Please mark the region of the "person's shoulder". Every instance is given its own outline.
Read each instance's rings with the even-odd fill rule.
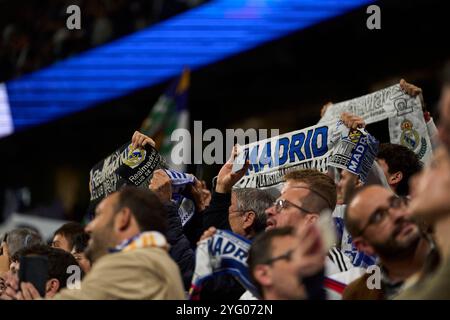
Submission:
[[[144,248],[140,248],[127,251],[118,252],[110,253],[106,255],[98,260],[95,265],[99,267],[103,267],[107,265],[113,264],[128,265],[132,265],[147,264],[148,266],[149,261],[166,261],[171,259],[167,251],[161,248],[153,247],[148,247]]]
[[[369,289],[367,283],[370,274],[366,273],[364,274],[347,285],[343,293],[343,300],[356,300],[375,299],[379,299],[379,295],[382,290],[376,289]]]

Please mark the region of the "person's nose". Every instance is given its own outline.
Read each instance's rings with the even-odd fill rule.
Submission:
[[[271,206],[265,210],[266,215],[270,217],[271,216],[273,216],[277,214],[276,210],[275,205],[273,205]]]
[[[86,233],[90,235],[92,233],[93,223],[94,225],[94,220],[92,221],[86,225],[85,230]]]

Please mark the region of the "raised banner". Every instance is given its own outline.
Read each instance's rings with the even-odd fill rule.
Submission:
[[[346,170],[359,176],[360,180],[365,183],[370,170],[375,159],[378,153],[379,142],[363,128],[358,128],[355,130],[348,130],[348,135],[342,138],[333,149],[331,157],[330,157],[327,165]],[[343,126],[345,125],[341,124],[339,125]]]
[[[338,129],[338,121],[342,112],[350,112],[363,118],[367,124],[382,121],[388,119],[390,142],[406,146],[415,152],[421,161],[426,162],[431,155],[431,145],[423,115],[422,107],[419,97],[412,97],[401,90],[400,85],[395,85],[367,95],[333,105],[329,108],[318,124],[307,128],[238,147],[238,155],[235,162],[240,161],[245,158],[244,154],[248,154],[250,166],[245,176],[236,184],[234,188],[270,188],[278,185],[283,181],[283,177],[288,171],[306,168],[314,168],[326,173],[328,166],[328,161],[332,149],[341,138],[342,130]]]
[[[237,188],[267,188],[275,186],[281,183],[285,174],[289,171],[304,168],[316,168],[322,171],[326,171],[327,167],[327,162],[333,142],[334,137],[330,136],[330,126],[327,124],[322,124],[256,142],[243,146],[238,147],[238,158],[242,159],[241,154],[248,153],[248,158],[250,162],[250,167],[246,174],[235,186]]]
[[[133,147],[130,141],[119,148],[109,156],[95,165],[90,172],[90,198],[91,204],[96,203],[108,195],[114,192],[124,185],[144,186],[147,187],[153,171],[159,167],[161,162],[161,157],[155,148],[150,145],[146,145],[143,149]]]
[[[369,124],[388,119],[389,127],[389,134],[391,143],[404,145],[416,153],[422,162],[427,162],[432,153],[430,140],[423,114],[422,105],[419,96],[413,97],[404,92],[398,84],[367,95],[333,105],[328,109],[319,123],[325,123],[338,120],[342,112],[350,112],[363,118],[367,124]]]

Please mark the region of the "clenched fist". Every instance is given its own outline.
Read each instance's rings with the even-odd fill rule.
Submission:
[[[170,201],[172,196],[172,187],[171,180],[164,170],[160,169],[157,169],[153,174],[153,176],[149,184],[149,189],[153,191],[158,197],[162,203],[166,203]]]

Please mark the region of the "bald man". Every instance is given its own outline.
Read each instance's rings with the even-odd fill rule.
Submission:
[[[373,274],[368,273],[351,283],[342,294],[344,299],[392,299],[404,289],[405,280],[421,270],[430,251],[430,243],[422,234],[417,225],[407,218],[407,198],[398,197],[390,190],[377,185],[361,188],[352,199],[345,215],[345,224],[353,239],[353,242],[357,249],[369,255],[377,255],[379,259],[380,288],[374,288],[368,284],[369,277]]]

